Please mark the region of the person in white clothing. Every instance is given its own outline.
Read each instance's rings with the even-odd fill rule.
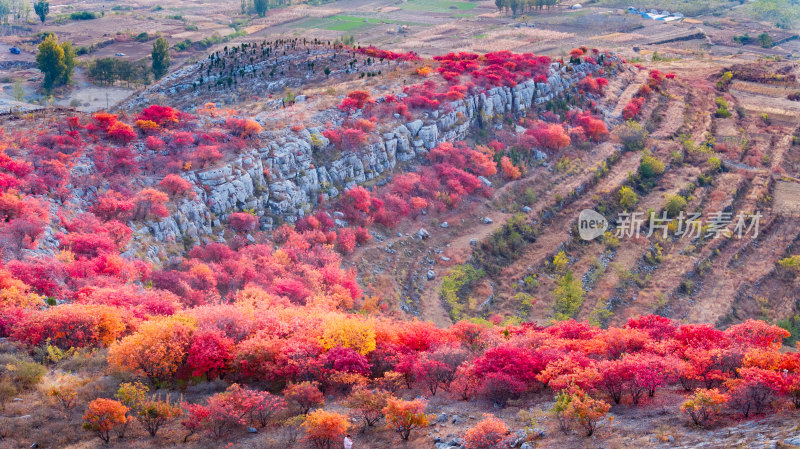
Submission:
[[[344,449],[352,449],[352,444],[351,436],[348,434],[347,434],[344,439]]]

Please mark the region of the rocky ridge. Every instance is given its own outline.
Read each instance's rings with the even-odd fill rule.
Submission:
[[[440,142],[466,139],[473,126],[487,124],[496,116],[511,113],[525,115],[530,109],[567,93],[576,91],[575,84],[588,74],[597,72],[600,66],[585,63],[568,66],[552,63],[547,83],[539,83],[529,80],[514,87],[496,87],[461,100],[448,103],[438,110],[426,113],[422,119],[397,124],[392,130],[372,137],[373,142],[356,151],[345,152],[326,163],[320,163],[320,151],[330,143],[321,135],[323,128],[308,128],[298,133],[287,130],[265,132],[269,143],[265,147],[247,150],[221,167],[190,171],[183,176],[196,185],[197,198],[183,200],[172,215],[159,221],[150,221],[146,225],[157,242],[189,238],[195,241],[214,239],[214,229],[231,213],[250,209],[260,216],[261,230],[268,230],[280,222],[294,222],[309,212],[320,193],[329,198],[338,196],[341,191],[381,177],[402,163],[413,165]],[[220,233],[215,239],[223,239]]]

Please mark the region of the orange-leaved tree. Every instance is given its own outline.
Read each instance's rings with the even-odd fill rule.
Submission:
[[[575,421],[581,427],[586,431],[586,437],[591,436],[596,430],[599,424],[606,416],[610,409],[610,405],[604,401],[593,399],[583,392],[579,390],[573,396],[566,409],[566,415]]]
[[[418,399],[410,401],[399,399],[390,399],[383,410],[387,423],[387,427],[398,432],[404,441],[408,440],[412,430],[419,428],[427,427],[430,422],[430,416],[424,412],[427,405],[425,401]]]
[[[681,407],[681,411],[689,415],[695,425],[701,426],[705,426],[717,415],[721,412],[723,406],[728,400],[728,395],[722,393],[717,389],[708,389],[698,388],[691,397],[684,402]]]
[[[110,436],[110,432],[115,428],[126,423],[128,419],[126,415],[128,411],[128,407],[115,400],[103,398],[98,398],[88,404],[88,409],[83,418],[84,421],[83,426],[84,429],[96,432],[101,439],[105,442],[109,442]]]
[[[334,442],[339,440],[349,428],[349,422],[345,416],[335,412],[331,412],[323,410],[315,410],[307,415],[305,420],[302,426],[306,432],[305,439],[311,443],[315,449],[331,449]]]
[[[465,433],[464,438],[464,447],[467,449],[499,449],[503,447],[508,447],[507,445],[503,446],[504,439],[509,432],[509,428],[504,422],[493,415],[489,414],[484,414],[484,419],[479,422]]]
[[[169,380],[185,362],[194,327],[187,318],[173,317],[159,319],[154,319],[143,324],[137,332],[113,344],[109,351],[109,363],[113,367],[145,376],[154,384]]]
[[[356,386],[347,398],[346,405],[354,411],[358,416],[364,420],[365,426],[372,426],[384,417],[383,409],[387,406],[388,400],[392,397],[390,393],[384,390],[376,389],[369,389],[363,386]]]

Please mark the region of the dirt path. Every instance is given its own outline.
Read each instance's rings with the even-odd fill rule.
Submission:
[[[421,319],[432,322],[438,327],[442,328],[447,327],[453,324],[448,313],[445,309],[440,296],[441,285],[445,276],[450,272],[448,268],[437,273],[434,280],[428,281],[421,296]],[[491,211],[485,215],[494,221],[487,225],[479,225],[480,227],[473,228],[475,232],[462,235],[450,241],[450,245],[448,249],[456,252],[465,251],[471,251],[470,241],[473,239],[480,241],[488,237],[505,223],[512,215],[498,211]]]

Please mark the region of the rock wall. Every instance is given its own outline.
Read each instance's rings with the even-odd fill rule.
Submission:
[[[567,67],[553,62],[546,84],[529,80],[514,87],[496,87],[479,94],[445,105],[439,110],[425,113],[423,118],[406,123],[398,122],[391,132],[382,133],[373,143],[353,152],[348,152],[328,162],[320,162],[328,142],[321,134],[322,129],[310,128],[298,133],[287,131],[271,132],[268,137],[269,143],[266,147],[248,150],[222,167],[189,172],[183,176],[196,185],[197,197],[193,200],[184,200],[173,215],[157,222],[150,222],[146,225],[157,241],[179,240],[187,237],[195,241],[222,239],[221,233],[214,237],[214,229],[233,212],[252,210],[259,216],[262,229],[269,230],[279,221],[293,222],[311,211],[312,204],[320,194],[335,198],[341,191],[374,179],[395,168],[398,163],[413,164],[440,142],[465,139],[473,126],[488,124],[496,116],[512,113],[523,115],[530,109],[568,92],[575,91],[574,85],[588,74],[598,71],[600,66],[584,63]]]

